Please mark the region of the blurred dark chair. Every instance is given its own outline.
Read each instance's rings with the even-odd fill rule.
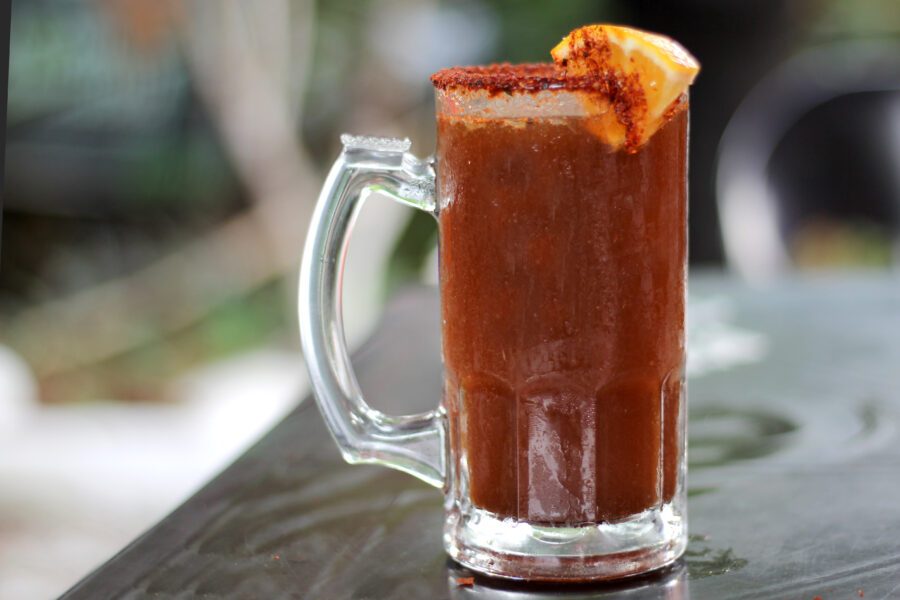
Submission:
[[[900,236],[900,43],[836,43],[805,51],[777,67],[757,85],[735,112],[720,142],[716,176],[717,199],[728,267],[748,279],[766,279],[810,262],[810,249],[812,262],[833,260],[839,267],[855,261],[867,265],[897,263],[897,241]],[[828,249],[829,244],[840,247],[834,253]],[[841,247],[851,260],[842,260]]]

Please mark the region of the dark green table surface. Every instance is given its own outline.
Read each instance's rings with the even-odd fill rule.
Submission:
[[[787,281],[756,288],[714,274],[691,278],[691,343],[700,359],[689,378],[689,512],[691,539],[685,559],[661,574],[618,584],[568,588],[507,585],[477,577],[473,586],[458,586],[456,579],[471,575],[446,559],[440,545],[442,500],[439,491],[401,473],[383,468],[343,464],[311,399],[307,399],[235,463],[172,514],[66,593],[65,599],[144,598],[262,598],[344,599],[493,598],[499,599],[576,598],[815,599],[875,599],[900,597],[900,278],[851,275]],[[438,301],[434,289],[409,290],[392,302],[375,335],[355,356],[359,379],[372,404],[393,414],[423,410],[438,403],[440,384]]]

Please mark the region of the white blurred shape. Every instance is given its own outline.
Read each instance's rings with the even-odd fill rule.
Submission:
[[[30,369],[21,357],[8,347],[0,345],[0,438],[12,433],[15,428],[23,423],[34,410],[37,399],[37,388],[34,376]]]
[[[808,48],[793,56],[766,75],[745,98],[732,117],[721,138],[716,173],[716,192],[724,245],[729,266],[748,281],[759,282],[783,275],[791,268],[788,252],[779,230],[779,198],[769,184],[768,171],[770,161],[779,143],[790,128],[813,109],[834,98],[860,92],[897,90],[900,77],[899,45],[893,41],[872,41],[839,42]]]
[[[0,437],[0,600],[56,597],[160,519],[222,469],[299,402],[306,390],[305,373],[298,352],[263,348],[193,372],[174,385],[175,402],[160,404],[128,404],[105,402],[33,407],[31,417]]]
[[[414,210],[379,194],[372,194],[365,201],[354,223],[343,271],[342,312],[345,338],[348,346],[352,351],[370,336],[383,310],[385,277],[391,251],[410,214]]]
[[[221,458],[219,464],[209,465],[216,470],[223,468],[250,444],[260,437],[300,401],[306,391],[306,374],[299,352],[265,349],[260,349],[207,367],[195,372],[178,384],[180,396],[190,398],[190,414],[185,423],[200,446],[211,450]]]
[[[398,79],[412,86],[421,86],[431,74],[442,68],[478,62],[490,54],[496,43],[497,18],[487,5],[477,2],[463,2],[452,4],[423,2],[393,1],[373,5],[372,25],[370,31],[372,47],[385,65]]]
[[[710,297],[708,298],[691,298],[688,307],[688,343],[686,372],[689,378],[699,377],[715,371],[727,370],[739,365],[752,364],[763,359],[768,349],[768,341],[763,334],[735,326],[731,322],[734,317],[735,308],[732,301],[723,297]]]

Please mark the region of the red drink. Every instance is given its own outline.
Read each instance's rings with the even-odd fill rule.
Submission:
[[[451,558],[481,573],[524,580],[579,581],[622,577],[660,568],[681,556],[686,546],[684,340],[686,249],[687,90],[700,68],[688,52],[670,38],[625,27],[600,24],[576,29],[551,51],[555,64],[465,66],[435,73],[438,139],[436,160],[421,161],[408,152],[409,140],[342,135],[343,151],[327,177],[307,237],[301,269],[299,313],[303,346],[317,402],[346,460],[395,467],[445,490],[444,547]],[[439,217],[444,383],[442,410],[391,418],[367,406],[341,341],[340,278],[350,227],[367,190],[378,190]]]
[[[517,117],[475,116],[438,111],[440,269],[445,377],[444,405],[450,419],[453,482],[460,500],[500,517],[549,524],[599,523],[625,518],[672,501],[683,475],[683,392],[686,229],[687,103],[677,104],[669,121],[640,148],[613,148],[597,134],[605,121],[592,115]]]

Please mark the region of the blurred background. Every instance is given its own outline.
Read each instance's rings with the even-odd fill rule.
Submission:
[[[0,264],[0,599],[55,597],[174,507],[294,406],[306,390],[295,325],[296,269],[312,206],[344,132],[411,137],[415,154],[427,156],[434,148],[433,97],[428,75],[441,68],[466,63],[544,61],[555,42],[574,28],[590,22],[619,22],[666,33],[683,43],[704,66],[691,94],[690,244],[692,269],[726,269],[757,283],[820,269],[895,269],[900,255],[900,4],[896,0],[684,1],[576,0],[549,3],[502,0],[258,0],[14,0],[11,16],[5,199]],[[363,210],[347,262],[344,313],[351,346],[365,340],[387,299],[404,285],[435,282],[435,227],[431,218],[376,197]]]

